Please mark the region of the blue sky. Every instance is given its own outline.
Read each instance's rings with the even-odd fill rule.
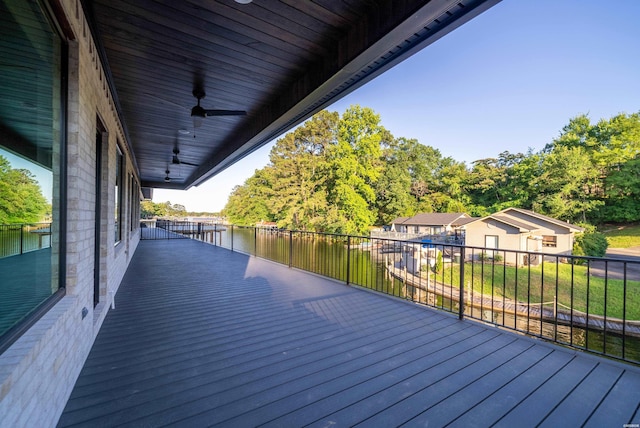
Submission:
[[[352,104],[369,107],[381,116],[381,123],[396,137],[416,138],[420,143],[435,147],[444,155],[469,164],[475,160],[495,156],[506,150],[513,153],[539,150],[556,137],[570,118],[587,113],[593,122],[622,113],[640,112],[640,0],[504,0],[492,8],[331,106],[327,109],[342,113]],[[154,190],[154,202],[169,201],[182,204],[190,211],[218,211],[223,208],[232,189],[268,163],[268,155],[274,141],[198,187],[185,191]]]

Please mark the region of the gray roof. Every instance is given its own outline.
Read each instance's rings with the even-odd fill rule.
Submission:
[[[574,231],[580,232],[584,231],[584,228],[570,223],[537,213],[529,210],[518,208],[508,208],[499,212],[509,215],[509,211],[514,211],[519,212],[531,217],[549,222],[550,223],[567,228]]]
[[[516,228],[521,232],[531,232],[535,230],[539,229],[538,225],[526,222],[520,220],[507,215],[491,215],[485,218],[488,219],[493,219]]]
[[[549,223],[566,228],[567,229],[572,232],[580,232],[584,231],[584,228],[547,216],[523,209],[517,208],[508,208],[493,214],[478,219],[474,219],[468,222],[479,221],[485,221],[491,219],[498,221],[516,228],[521,232],[531,232],[539,229],[542,222]],[[527,221],[515,216],[513,212],[519,212],[531,218],[531,220]]]
[[[466,217],[462,218],[462,216],[452,223],[452,226],[463,226],[476,220],[480,218],[478,217]]]
[[[399,217],[395,219],[394,219],[391,224],[403,224],[407,219],[408,221],[409,217]]]
[[[461,218],[469,218],[468,214],[462,213],[419,213],[405,221],[403,224],[406,225],[435,226],[445,226],[449,225],[453,223],[457,220]]]

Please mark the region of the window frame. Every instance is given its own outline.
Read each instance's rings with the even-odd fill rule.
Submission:
[[[557,235],[542,235],[542,247],[545,248],[557,248]]]
[[[491,235],[485,234],[484,237],[484,243],[485,253],[488,257],[493,258],[499,249],[499,235]],[[488,238],[495,238],[495,247],[490,247],[488,244]]]
[[[123,207],[125,188],[124,171],[125,167],[124,154],[120,147],[120,143],[116,142],[115,167],[114,196],[114,246],[117,246],[121,241],[122,243],[124,229],[122,224],[124,219],[123,212]]]
[[[66,294],[67,214],[67,190],[68,176],[67,149],[68,135],[69,53],[68,39],[73,35],[66,31],[63,24],[66,19],[60,12],[52,9],[50,4],[41,0],[34,0],[48,24],[52,35],[58,38],[59,48],[58,56],[59,64],[59,74],[57,78],[59,101],[59,117],[52,123],[53,127],[58,126],[59,131],[58,152],[53,151],[59,165],[57,183],[54,176],[52,187],[52,192],[58,194],[57,222],[53,215],[51,225],[52,230],[51,241],[53,246],[53,237],[54,223],[57,230],[58,247],[56,278],[57,289],[47,298],[31,310],[22,320],[0,335],[0,356],[21,337],[28,332],[31,327],[54,307]]]

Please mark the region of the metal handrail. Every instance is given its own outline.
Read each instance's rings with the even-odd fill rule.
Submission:
[[[471,318],[577,348],[638,364],[640,360],[640,315],[635,308],[640,308],[640,261],[522,251],[501,250],[436,242],[426,243],[406,240],[231,225],[184,226],[179,227],[168,224],[163,229],[187,237],[197,239],[238,252],[271,260],[293,268],[304,270],[342,281],[348,285],[359,286],[454,313],[461,319]],[[613,312],[616,303],[612,299],[622,300],[624,306]]]
[[[0,224],[0,258],[24,254],[24,253],[51,247],[51,222],[36,222],[34,223],[26,223]]]

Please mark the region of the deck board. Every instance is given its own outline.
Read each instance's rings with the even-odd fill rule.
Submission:
[[[109,312],[61,418],[58,426],[188,426],[351,426],[448,425],[457,426],[522,425],[522,421],[551,425],[568,413],[597,427],[603,420],[619,426],[637,418],[639,369],[635,366],[613,362],[470,321],[460,321],[452,315],[352,287],[286,267],[191,240],[141,241],[117,294],[115,310]]]
[[[7,257],[0,258],[0,334],[8,330],[26,316],[35,308],[53,294],[55,290],[52,287],[51,268],[52,262],[51,248],[45,248]]]
[[[534,344],[506,362],[454,392],[432,406],[424,410],[408,422],[408,424],[423,424],[427,423],[434,426],[444,426],[451,423],[457,416],[464,413],[477,405],[487,396],[497,391],[552,352],[548,347],[540,346]]]
[[[561,425],[568,426],[579,426],[583,425],[590,415],[597,407],[617,380],[624,373],[622,368],[599,364],[590,374],[581,381],[572,392],[563,399],[549,416],[544,421],[541,426],[550,427],[556,427]]]
[[[569,395],[576,386],[594,370],[598,363],[594,360],[575,358],[556,373],[531,394],[522,401],[504,417],[497,422],[496,426],[503,427],[513,426],[523,421],[528,421],[533,427],[543,422],[544,418],[567,396]]]

